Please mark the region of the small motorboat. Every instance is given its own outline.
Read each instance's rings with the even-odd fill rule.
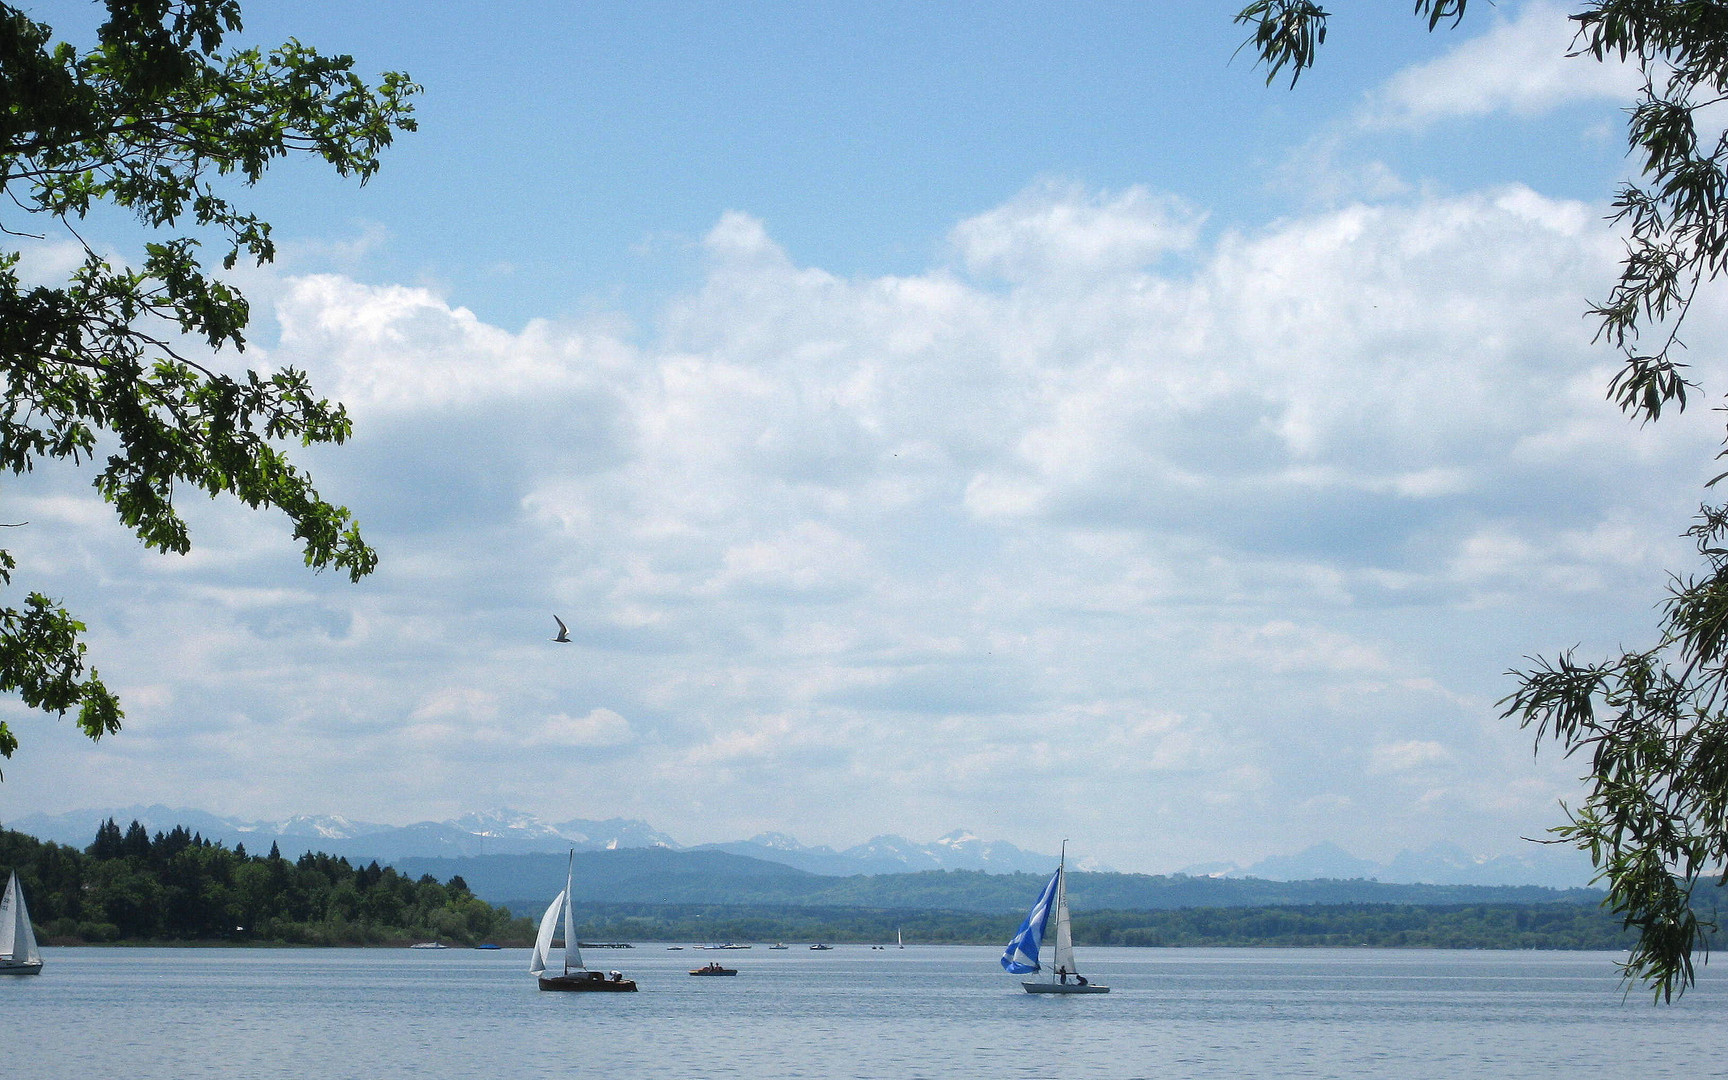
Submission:
[[[811,951],[832,951],[832,946],[825,944],[818,943],[810,945],[809,947]]]
[[[712,962],[702,967],[690,970],[688,974],[692,976],[736,976],[739,972],[735,969],[725,968],[717,962]]]
[[[777,943],[769,946],[770,951],[787,950],[788,946],[783,943]]]

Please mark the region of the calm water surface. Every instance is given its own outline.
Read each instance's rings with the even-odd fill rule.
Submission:
[[[1,1056],[16,1076],[72,1078],[535,1078],[588,1074],[648,1078],[1233,1078],[1701,1077],[1721,1074],[1728,1045],[1728,983],[1709,972],[1678,1006],[1652,1007],[1644,994],[1623,997],[1609,954],[1318,950],[1081,950],[1088,975],[1115,988],[1110,995],[1066,998],[1027,995],[996,965],[997,948],[939,947],[754,950],[717,954],[649,945],[591,953],[591,965],[622,968],[642,986],[638,995],[542,994],[526,973],[527,951],[50,949],[40,977],[0,980]],[[696,979],[684,972],[718,954],[741,972],[735,979]]]

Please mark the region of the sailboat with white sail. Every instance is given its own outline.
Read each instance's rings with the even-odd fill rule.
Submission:
[[[17,875],[14,871],[10,877],[3,896],[0,900],[0,974],[30,975],[40,973],[43,963]]]
[[[1078,972],[1075,962],[1066,892],[1065,839],[1058,869],[1042,891],[1001,958],[1001,965],[1012,974],[1031,974],[1044,970],[1040,962],[1040,948],[1054,922],[1054,940],[1049,981],[1022,981],[1025,992],[1039,994],[1100,994],[1109,992],[1109,987],[1090,982]]]
[[[531,958],[529,973],[536,976],[540,990],[568,991],[635,992],[638,985],[632,980],[624,979],[620,972],[592,971],[585,969],[573,926],[573,853],[572,848],[565,888],[552,902],[542,918]],[[562,975],[548,972],[548,960],[561,915],[562,919],[564,966]]]

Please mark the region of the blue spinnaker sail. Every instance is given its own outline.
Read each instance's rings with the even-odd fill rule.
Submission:
[[[1062,871],[1060,866],[1040,895],[1003,954],[1001,964],[1009,973],[1024,974],[1040,971],[1039,949],[1055,898]]]

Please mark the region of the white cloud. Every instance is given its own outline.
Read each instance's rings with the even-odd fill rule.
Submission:
[[[1017,281],[1035,277],[1094,275],[1137,269],[1169,252],[1189,249],[1196,240],[1205,215],[1177,199],[1136,187],[1117,193],[1091,193],[1075,185],[1046,182],[1031,188],[1006,204],[962,222],[953,230],[952,241],[968,267],[977,273],[994,274]]]
[[[387,820],[514,804],[552,816],[642,816],[686,841],[723,839],[775,824],[810,842],[856,842],[858,828],[932,837],[966,821],[1032,845],[1050,830],[1051,802],[1021,797],[1036,782],[1109,863],[1154,870],[1252,832],[1260,849],[1300,846],[1322,829],[1348,846],[1356,829],[1426,843],[1427,811],[1364,771],[1423,766],[1456,803],[1453,827],[1487,837],[1534,831],[1570,780],[1565,765],[1531,762],[1522,735],[1488,736],[1502,668],[1553,643],[1507,613],[1540,608],[1562,639],[1637,636],[1674,548],[1635,539],[1682,523],[1713,445],[1707,416],[1631,428],[1604,403],[1578,300],[1610,273],[1616,253],[1593,209],[1519,188],[1342,208],[1202,241],[1198,214],[1146,191],[1092,192],[1045,183],[954,229],[957,257],[998,279],[979,284],[950,266],[904,276],[850,279],[795,263],[755,218],[725,214],[705,242],[706,277],[667,309],[659,341],[627,342],[611,322],[495,327],[428,291],[315,275],[277,285],[275,363],[296,363],[356,412],[356,442],[310,458],[328,494],[353,504],[385,560],[362,586],[306,575],[277,522],[224,505],[192,505],[203,560],[158,560],[98,523],[64,478],[37,477],[21,496],[45,515],[18,550],[92,625],[93,656],[116,684],[163,688],[133,702],[135,727],[97,755],[31,729],[7,792],[54,804],[56,771],[90,766],[123,786],[147,774],[177,799],[243,802],[255,777],[300,809]],[[1717,314],[1705,313],[1697,351],[1720,345]],[[573,645],[550,645],[554,612],[571,626]]]
[[[1412,740],[1376,746],[1370,752],[1371,772],[1378,774],[1403,773],[1447,762],[1454,756],[1439,742],[1430,740]]]
[[[603,747],[616,746],[632,741],[633,735],[629,723],[623,716],[607,708],[595,708],[584,716],[576,717],[560,714],[550,717],[540,726],[530,744],[572,747]]]
[[[1446,118],[1483,116],[1503,112],[1532,117],[1576,101],[1630,101],[1641,85],[1636,66],[1613,59],[1600,62],[1587,55],[1573,56],[1578,46],[1569,9],[1544,0],[1520,6],[1510,18],[1494,12],[1489,30],[1458,45],[1436,60],[1399,72],[1373,95],[1363,120],[1370,127],[1425,125]]]

